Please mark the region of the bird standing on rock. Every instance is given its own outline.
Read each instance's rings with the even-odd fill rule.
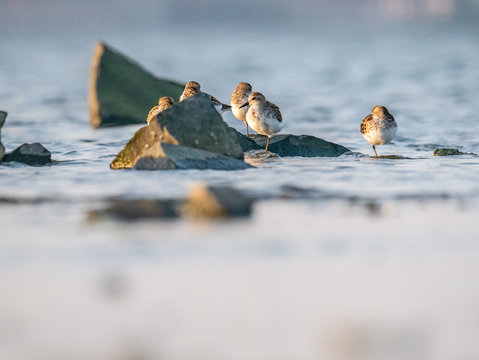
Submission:
[[[267,136],[267,143],[265,149],[266,152],[269,145],[270,137],[274,134],[280,131],[283,127],[283,119],[279,107],[272,103],[266,100],[264,95],[258,92],[252,92],[248,97],[248,101],[239,107],[242,108],[248,105],[250,106],[246,115],[246,120],[249,126],[258,133]]]
[[[246,115],[250,106],[241,107],[244,103],[248,101],[248,96],[252,91],[252,87],[249,83],[243,82],[239,82],[236,88],[233,92],[231,96],[231,109],[235,117],[241,121],[245,122],[246,126],[246,133],[249,138],[249,128],[248,124],[246,120]]]
[[[198,82],[194,81],[189,81],[186,85],[182,94],[179,100],[180,102],[188,98],[201,92],[200,84]],[[221,114],[226,111],[231,111],[231,106],[222,103],[212,95],[205,93],[210,99],[218,113]]]
[[[360,126],[360,131],[363,136],[372,146],[376,156],[378,156],[375,147],[377,145],[383,145],[388,143],[395,137],[397,130],[397,124],[394,118],[384,106],[377,105],[372,108],[372,113],[365,117]]]
[[[158,99],[158,105],[154,106],[149,112],[147,118],[148,125],[153,118],[164,110],[174,105],[174,100],[170,97],[165,96]]]

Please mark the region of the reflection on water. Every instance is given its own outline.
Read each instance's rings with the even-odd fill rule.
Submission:
[[[258,168],[232,172],[191,170],[158,172],[112,171],[107,166],[139,126],[93,130],[89,128],[86,97],[89,63],[96,36],[73,36],[68,39],[20,36],[1,38],[2,52],[9,55],[0,63],[2,109],[10,113],[1,135],[8,151],[25,142],[41,141],[58,162],[40,169],[16,164],[0,165],[0,358],[19,359],[191,359],[413,359],[477,358],[478,292],[474,286],[478,271],[479,158],[473,156],[433,157],[435,148],[448,147],[479,154],[479,67],[479,46],[474,36],[466,31],[384,35],[359,33],[353,38],[319,32],[312,34],[265,34],[264,39],[198,32],[192,34],[133,34],[104,38],[160,76],[181,81],[198,80],[207,91],[226,103],[237,81],[248,81],[280,107],[286,123],[283,133],[310,134],[342,144],[353,151],[338,158],[277,158],[265,153],[248,154],[247,160]],[[102,208],[108,198],[157,199],[182,199],[196,182],[234,187],[257,199],[251,218],[224,221],[148,220],[132,223],[110,220],[87,222],[89,210]],[[373,158],[371,146],[359,134],[359,123],[377,103],[388,106],[399,124],[395,142],[378,148],[383,157]],[[225,121],[243,131],[243,123],[226,114]]]

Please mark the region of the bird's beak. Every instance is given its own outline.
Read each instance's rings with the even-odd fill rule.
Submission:
[[[239,108],[242,108],[250,104],[247,102],[246,103],[240,106]]]

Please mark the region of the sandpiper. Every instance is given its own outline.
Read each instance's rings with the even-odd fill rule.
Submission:
[[[397,130],[397,124],[394,118],[384,106],[377,105],[372,108],[372,113],[365,117],[360,126],[360,130],[363,136],[372,146],[376,156],[378,156],[375,147],[377,145],[382,145],[386,144],[392,140],[396,134]]]
[[[194,81],[189,81],[186,85],[182,94],[180,97],[179,101],[183,101],[183,100],[201,92],[200,84],[198,82]],[[221,114],[226,111],[231,111],[231,106],[222,103],[212,95],[206,93],[210,99],[214,106],[217,111]]]
[[[248,102],[244,103],[240,108],[246,107],[248,105],[250,106],[246,115],[246,121],[251,128],[258,133],[267,136],[267,143],[265,149],[266,152],[269,145],[270,137],[274,134],[280,131],[283,127],[282,115],[281,115],[279,107],[265,99],[264,95],[258,92],[252,92],[248,97]]]
[[[245,122],[247,135],[249,138],[249,128],[248,124],[246,120],[246,115],[250,106],[241,107],[244,103],[248,101],[248,96],[252,91],[252,87],[249,83],[243,82],[239,82],[236,88],[233,92],[231,96],[231,110],[236,118],[244,122]]]
[[[174,100],[170,97],[165,96],[158,99],[158,105],[154,106],[149,112],[147,118],[148,125],[153,118],[164,110],[174,105]]]

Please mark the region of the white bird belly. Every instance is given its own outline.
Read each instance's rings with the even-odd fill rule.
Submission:
[[[270,116],[260,117],[251,116],[247,116],[247,121],[249,126],[256,132],[260,134],[270,136],[280,131],[283,127],[283,122],[279,122],[276,118]]]
[[[372,130],[362,135],[372,146],[379,145],[383,145],[389,143],[395,136],[397,132],[397,126],[391,126],[387,127],[377,127]]]
[[[244,122],[246,122],[246,116],[249,106],[246,106],[242,108],[237,107],[232,105],[232,111],[234,116],[240,120]]]

